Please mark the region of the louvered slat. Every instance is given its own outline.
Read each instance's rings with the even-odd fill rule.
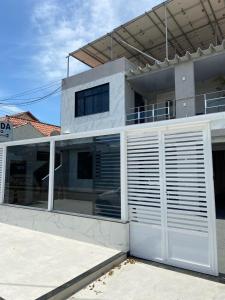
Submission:
[[[161,225],[161,205],[159,179],[159,143],[158,134],[148,134],[144,133],[137,136],[132,134],[128,135],[127,146],[127,158],[128,180],[128,201],[130,208],[130,218],[131,222],[154,225]]]
[[[176,228],[194,231],[204,232],[208,232],[207,205],[206,192],[205,169],[204,143],[202,130],[197,132],[171,133],[165,133],[164,137],[165,149],[165,158],[167,207],[167,226],[170,228]],[[174,156],[170,156],[172,152]]]

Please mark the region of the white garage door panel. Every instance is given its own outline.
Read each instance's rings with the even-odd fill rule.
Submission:
[[[173,230],[168,230],[168,260],[173,261],[182,261],[191,264],[196,264],[201,265],[208,268],[210,267],[209,254],[209,249],[208,234],[200,235],[194,232],[189,232],[181,231],[181,232]]]
[[[193,265],[199,266],[196,269],[210,273],[210,259],[209,238],[208,229],[209,225],[206,183],[206,160],[204,138],[205,133],[202,129],[198,131],[188,131],[181,133],[168,132],[164,134],[166,184],[167,224],[168,230],[167,234],[168,244],[168,262],[176,264],[186,265],[193,269]],[[182,178],[182,182],[179,182],[180,178]]]
[[[128,197],[130,222],[130,233],[131,253],[136,256],[156,261],[160,260],[165,263],[205,273],[217,275],[217,257],[215,243],[215,213],[213,189],[211,147],[211,141],[210,132],[206,124],[194,128],[190,126],[180,129],[158,129],[157,133],[151,131],[128,133],[127,140]]]
[[[130,134],[127,143],[127,152],[128,162],[127,166],[128,174],[128,190],[129,212],[129,216],[131,221],[130,228],[131,235],[130,236],[131,254],[146,259],[150,259],[158,261],[162,261],[162,249],[161,208],[161,191],[159,181],[160,183],[159,156],[159,138],[158,133],[143,133],[141,134]],[[148,246],[148,252],[144,246],[143,245]]]
[[[157,261],[162,261],[162,245],[161,228],[159,227],[143,224],[132,222],[131,221],[130,228],[132,234],[130,238],[130,254],[144,259],[150,260],[149,259]],[[148,249],[148,251],[146,251],[146,246]]]

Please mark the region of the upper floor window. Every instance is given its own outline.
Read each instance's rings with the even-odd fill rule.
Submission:
[[[75,93],[75,117],[83,116],[93,114],[109,111],[109,83],[101,85],[95,87],[80,91]]]

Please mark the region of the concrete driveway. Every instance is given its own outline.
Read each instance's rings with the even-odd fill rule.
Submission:
[[[119,252],[118,251],[107,248],[94,245],[39,232],[0,223],[0,296],[6,300],[33,300],[50,291],[70,280],[107,259]]]
[[[69,299],[72,300],[87,300],[96,299],[113,300],[117,299],[122,300],[202,300],[225,300],[225,284],[220,283],[174,271],[143,263],[132,260],[127,260],[125,263],[109,272],[98,280]]]

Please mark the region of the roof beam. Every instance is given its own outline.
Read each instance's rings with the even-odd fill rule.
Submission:
[[[203,28],[206,26],[204,25],[201,26],[197,28],[195,28],[193,29],[188,31],[187,34],[190,34],[202,29]],[[158,47],[162,47],[160,46],[164,45],[164,41],[162,44],[162,42],[158,44],[157,44],[154,46],[148,49],[146,49],[146,51],[157,48]],[[180,35],[176,37],[179,38],[180,38],[184,35],[180,34]],[[171,39],[170,43],[171,41],[171,46],[173,46],[172,41]],[[219,19],[221,20],[224,18]]]
[[[136,42],[140,44],[138,45],[141,45],[142,47],[143,49],[143,47],[138,40],[124,27],[122,25],[121,28],[123,28]],[[124,43],[122,36],[116,32],[116,33],[120,38],[123,43]],[[145,59],[145,66],[148,62],[147,59],[146,61]],[[136,55],[134,55],[131,57],[136,57]],[[131,53],[130,51],[129,53]]]
[[[130,33],[128,29],[122,25],[121,28],[127,32],[143,49],[144,51],[145,49],[145,48],[141,42],[139,41],[138,40],[134,35]]]
[[[160,61],[151,56],[135,47],[126,42],[127,41],[121,40],[121,42],[122,42],[136,51],[140,53],[144,56],[151,60],[152,62],[152,60],[159,63]]]
[[[111,58],[110,57],[99,50],[94,46],[90,43],[88,45],[94,49],[96,51],[105,57],[106,59],[111,60]]]
[[[205,6],[203,1],[201,0],[200,1],[200,2],[204,11],[206,15],[210,25],[212,29],[213,35],[215,35],[215,28],[214,28],[208,13]]]
[[[168,61],[169,57],[169,53],[168,50],[169,52],[168,45],[168,24],[167,11],[167,7],[165,2],[164,8],[165,20],[165,25],[164,23],[165,29],[165,40],[166,46],[165,44],[166,50],[166,58]]]
[[[210,0],[207,0],[208,3],[213,16],[218,29],[221,36],[221,40],[223,40],[223,35],[222,31],[220,27],[214,11],[211,3]]]
[[[116,37],[112,35],[112,39],[118,43],[122,48],[130,54],[131,54],[131,58],[134,57],[136,57],[136,55],[134,55],[132,51],[131,51],[126,47],[116,38],[114,38]],[[140,55],[138,60],[142,63],[140,64],[146,65],[146,61],[147,63],[146,59],[144,62],[140,57]],[[114,31],[113,33],[118,35],[118,36],[122,41],[122,38],[120,34],[118,32]]]
[[[188,42],[192,48],[193,51],[196,51],[196,49],[190,40],[187,35],[182,28],[178,22],[169,9],[167,5],[167,10],[170,16],[174,22],[181,32],[185,37]]]
[[[159,26],[152,18],[148,12],[145,13],[145,14],[156,27],[160,32],[163,36],[165,39],[166,35],[165,34]],[[171,40],[168,40],[169,43],[176,52],[176,49],[178,53],[181,57],[182,53],[178,50],[177,50],[175,45],[174,44]]]
[[[137,43],[142,47],[142,50],[140,51],[146,52],[144,51],[148,51],[147,50],[143,44],[132,34],[130,32],[127,28],[122,25],[121,28],[125,30],[132,38]],[[153,56],[150,52],[149,54],[152,56]]]
[[[80,49],[85,53],[99,62],[99,63],[104,64],[105,62],[105,61],[95,55],[86,49],[82,48]]]
[[[183,52],[184,55],[185,53],[186,52],[177,40],[175,36],[173,34],[169,29],[168,27],[168,31],[170,35],[177,44],[179,47]],[[152,11],[157,18],[161,23],[164,27],[165,26],[164,23],[157,13],[156,14],[155,10],[152,10]]]
[[[112,37],[114,41],[118,44],[126,51],[132,56],[126,58],[129,59],[134,58],[139,59],[137,58],[139,55],[128,50],[128,48],[126,47],[120,42],[116,38]],[[164,37],[164,33],[159,26],[155,22],[148,14],[149,13],[145,13],[145,14],[152,22],[158,29]],[[204,29],[205,25],[203,25],[196,28],[192,29],[187,32],[187,34],[190,34],[202,29],[203,27]],[[154,49],[163,45],[164,43],[165,42],[157,44],[152,47],[148,49],[145,50],[148,51]],[[90,55],[91,57],[95,59],[102,64],[105,63],[92,54],[86,52],[86,54]],[[73,56],[77,51],[77,50],[69,54],[70,55],[88,65],[85,61],[83,61],[80,59]],[[211,21],[208,25],[208,26],[211,25],[214,30],[213,24],[216,21]],[[168,41],[173,48],[174,46],[172,40],[172,39]],[[83,47],[78,50],[81,51],[85,52]],[[183,33],[176,37],[179,38],[183,36]],[[141,64],[145,65],[146,63],[147,62],[143,63],[143,61],[141,61],[140,60]],[[224,20],[224,18],[222,17],[217,21]],[[90,67],[92,67],[91,65]]]

